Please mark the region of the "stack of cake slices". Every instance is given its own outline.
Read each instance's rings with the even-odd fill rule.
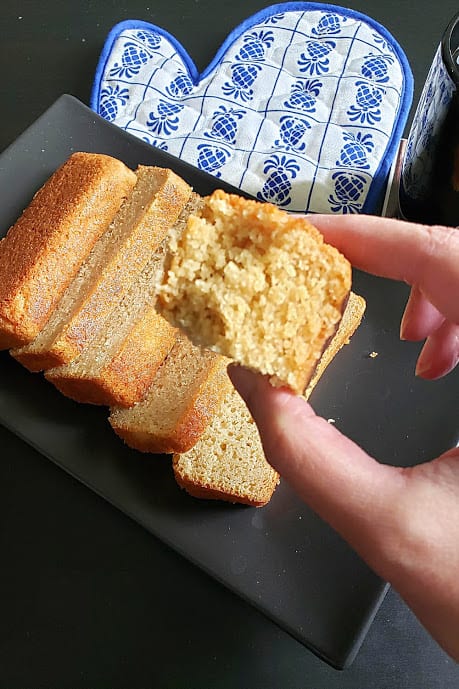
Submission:
[[[280,478],[264,457],[257,428],[227,376],[227,365],[233,360],[268,375],[274,385],[287,385],[296,393],[308,397],[327,365],[360,324],[365,308],[364,300],[351,292],[351,270],[346,260],[334,248],[326,246],[318,232],[304,219],[291,216],[273,206],[218,192],[204,200],[170,169],[140,165],[134,172],[118,160],[102,154],[74,153],[47,181],[0,243],[0,349],[10,349],[12,356],[32,372],[40,372],[65,395],[79,402],[108,406],[110,426],[125,443],[143,453],[169,455],[177,483],[193,496],[263,506],[270,500]]]

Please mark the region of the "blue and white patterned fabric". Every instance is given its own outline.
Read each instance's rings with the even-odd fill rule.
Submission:
[[[91,107],[103,117],[131,133],[262,200],[269,201],[291,211],[339,213],[372,212],[378,202],[403,131],[412,97],[412,75],[403,51],[386,29],[362,14],[333,5],[297,2],[276,4],[252,16],[230,34],[207,69],[200,75],[189,55],[175,39],[160,27],[140,21],[125,21],[115,26],[109,35],[99,61],[91,98]]]

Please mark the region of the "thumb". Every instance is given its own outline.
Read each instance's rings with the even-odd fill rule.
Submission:
[[[236,365],[230,365],[228,371],[230,378],[247,405],[258,427],[266,457],[269,462],[309,506],[343,536],[362,557],[373,567],[379,562],[389,535],[385,531],[390,523],[389,510],[402,479],[397,469],[379,464],[354,443],[339,432],[335,427],[316,415],[305,399],[295,395],[284,388],[275,388],[262,376]]]

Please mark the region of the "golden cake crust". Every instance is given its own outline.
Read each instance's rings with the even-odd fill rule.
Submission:
[[[137,176],[121,162],[103,154],[74,153],[50,178],[38,191],[27,208],[0,243],[0,348],[9,348],[30,342],[39,332],[48,319],[63,292],[99,237],[106,229],[124,199],[134,186]]]

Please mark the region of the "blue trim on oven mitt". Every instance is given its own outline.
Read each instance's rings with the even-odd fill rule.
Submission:
[[[110,32],[100,57],[91,94],[91,107],[101,116],[140,138],[265,201],[269,201],[291,211],[338,213],[376,213],[412,102],[413,78],[404,51],[384,27],[359,12],[328,4],[289,2],[273,5],[253,15],[232,31],[202,75],[182,45],[164,29],[143,21],[131,20],[118,23]]]

